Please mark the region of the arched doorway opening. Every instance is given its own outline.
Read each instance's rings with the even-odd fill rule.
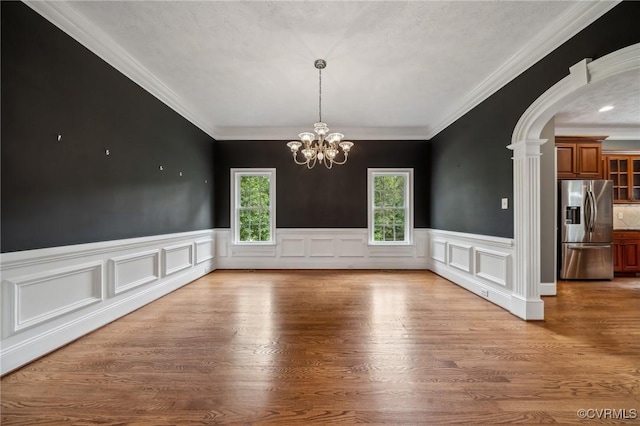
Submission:
[[[539,320],[544,318],[544,304],[540,296],[540,159],[541,147],[547,140],[542,137],[544,127],[562,106],[572,101],[591,85],[624,73],[640,69],[640,43],[619,50],[594,61],[584,59],[570,68],[570,74],[553,86],[537,99],[525,112],[516,125],[509,148],[513,150],[514,216],[514,251],[513,292],[511,300],[511,312],[525,320]]]

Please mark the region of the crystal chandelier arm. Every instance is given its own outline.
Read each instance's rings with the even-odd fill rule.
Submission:
[[[293,153],[293,159],[295,163],[299,165],[303,165],[308,164],[309,161],[303,161],[301,162],[297,160],[297,152]]]
[[[316,164],[317,160],[317,156],[314,156],[313,159],[313,161],[309,160],[306,163],[308,169],[312,169]]]
[[[330,159],[331,160],[327,160],[327,157],[325,157],[324,162],[324,164],[327,169],[331,169],[333,167],[334,161]]]
[[[338,165],[342,165],[346,163],[348,158],[348,153],[343,153],[344,157],[345,158],[341,161],[333,160],[333,164],[334,163]]]
[[[343,155],[344,157],[342,161],[335,161],[336,164],[341,165],[346,163],[348,158],[348,155],[351,149],[354,144],[352,142],[348,141],[343,141],[339,143],[340,148],[342,148]]]

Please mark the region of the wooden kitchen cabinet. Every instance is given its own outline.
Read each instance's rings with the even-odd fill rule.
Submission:
[[[556,143],[557,161],[557,175],[558,179],[601,179],[603,175],[601,156],[602,154],[601,145],[601,141],[590,137],[569,137],[557,136],[555,139]]]
[[[640,272],[640,231],[614,231],[613,242],[614,272],[623,273],[633,273]]]
[[[576,145],[568,143],[556,143],[557,171],[557,175],[559,179],[570,179],[575,177],[576,164]]]
[[[613,181],[613,195],[614,203],[640,203],[640,155],[607,155],[604,162],[605,168],[605,179],[609,179]]]
[[[622,263],[623,253],[622,255],[623,242],[614,240],[612,245],[613,255],[613,266],[614,272],[622,272]]]

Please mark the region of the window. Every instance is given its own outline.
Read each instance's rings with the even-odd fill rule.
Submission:
[[[231,192],[232,200],[231,225],[234,237],[234,244],[273,244],[275,240],[274,236],[275,230],[275,169],[231,169]]]
[[[413,169],[368,169],[368,227],[370,244],[410,244],[412,240],[413,220]]]

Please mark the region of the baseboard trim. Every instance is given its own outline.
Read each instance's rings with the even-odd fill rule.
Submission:
[[[511,295],[507,292],[501,291],[460,273],[446,266],[435,264],[429,269],[433,272],[442,277],[488,301],[493,303],[506,310],[510,310],[511,304]]]
[[[541,283],[540,286],[540,295],[543,296],[556,296],[557,294],[557,284],[556,282],[552,282],[550,283]]]

